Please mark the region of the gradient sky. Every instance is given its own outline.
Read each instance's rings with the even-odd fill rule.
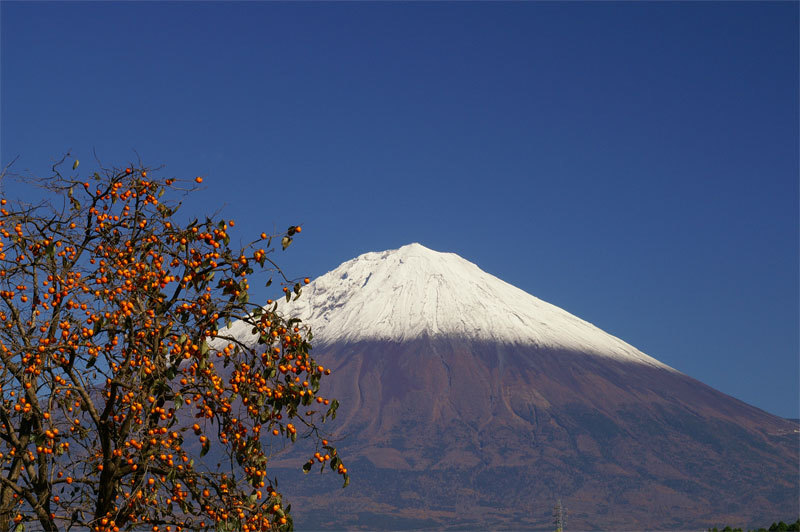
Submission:
[[[455,252],[495,275],[602,328],[677,369],[737,398],[784,417],[800,417],[798,395],[798,2],[588,3],[308,3],[10,2],[0,2],[0,159],[19,173],[46,174],[52,161],[69,151],[82,162],[80,170],[95,171],[93,150],[105,166],[123,166],[139,158],[175,177],[205,176],[204,188],[184,209],[199,216],[219,210],[236,220],[243,241],[263,231],[302,223],[304,230],[293,246],[276,257],[291,276],[318,276],[363,252],[390,249],[415,241],[437,250]],[[4,182],[5,194],[13,195],[16,185]]]

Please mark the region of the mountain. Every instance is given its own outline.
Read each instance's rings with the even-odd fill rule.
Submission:
[[[553,507],[559,498],[567,509],[567,530],[708,528],[722,524],[759,525],[800,514],[798,470],[798,424],[764,412],[698,382],[598,328],[487,273],[457,255],[432,251],[416,243],[395,250],[361,255],[310,283],[297,301],[282,306],[282,313],[300,318],[313,330],[315,358],[334,371],[323,394],[341,400],[334,436],[351,473],[351,486],[340,491],[334,474],[311,479],[295,473],[300,467],[291,453],[272,462],[281,471],[281,487],[294,502],[297,529],[444,529],[552,529]],[[232,332],[246,340],[249,328],[234,323]]]

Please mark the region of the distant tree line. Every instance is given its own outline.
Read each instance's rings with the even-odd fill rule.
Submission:
[[[747,532],[800,532],[800,517],[797,521],[791,524],[787,524],[783,521],[777,522],[773,522],[771,526],[768,528],[748,529]],[[732,528],[729,526],[725,526],[722,530],[715,527],[707,530],[709,532],[744,532],[743,528]]]

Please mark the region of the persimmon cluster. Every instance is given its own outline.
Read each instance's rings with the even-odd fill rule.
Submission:
[[[208,218],[182,224],[176,214],[179,205],[161,200],[165,194],[194,189],[203,179],[188,183],[152,177],[148,169],[131,167],[94,174],[88,181],[61,174],[56,166],[55,175],[39,183],[65,200],[63,208],[0,200],[0,529],[31,520],[47,531],[77,526],[98,532],[150,528],[155,531],[221,529],[252,531],[292,529],[292,519],[267,472],[270,453],[301,436],[315,438],[320,449],[302,468],[318,462],[342,475],[346,486],[349,476],[334,447],[321,437],[317,423],[335,415],[338,401],[320,395],[320,380],[331,372],[312,358],[308,332],[299,320],[283,318],[275,301],[265,308],[249,303],[250,280],[257,271],[281,278],[287,300],[301,295],[303,282],[286,279],[270,258],[272,239],[278,237],[284,250],[301,228],[295,225],[279,235],[264,234],[240,250],[231,249],[229,233],[235,222]],[[229,333],[227,326],[240,319],[249,325],[258,341],[247,344]]]

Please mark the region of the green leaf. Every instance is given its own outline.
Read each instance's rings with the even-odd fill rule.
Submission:
[[[209,451],[210,446],[209,441],[210,440],[206,440],[203,444],[200,454],[201,457],[205,456]]]
[[[339,404],[338,400],[334,399],[333,399],[328,410],[323,418],[323,422],[330,415],[331,419],[335,419],[336,415],[336,410],[338,409],[339,405]]]
[[[303,465],[302,469],[305,474],[309,473],[311,468],[313,464],[313,462],[307,462]]]
[[[283,251],[284,250],[291,244],[292,240],[292,238],[288,236],[284,236],[281,241],[282,247]]]
[[[23,523],[20,523],[15,527],[14,532],[22,532],[26,529],[25,528]]]
[[[344,483],[342,487],[344,488],[348,486],[349,484],[350,479],[349,474],[345,474],[344,477]]]
[[[76,159],[73,164],[72,169],[75,170],[79,165],[79,160]]]

